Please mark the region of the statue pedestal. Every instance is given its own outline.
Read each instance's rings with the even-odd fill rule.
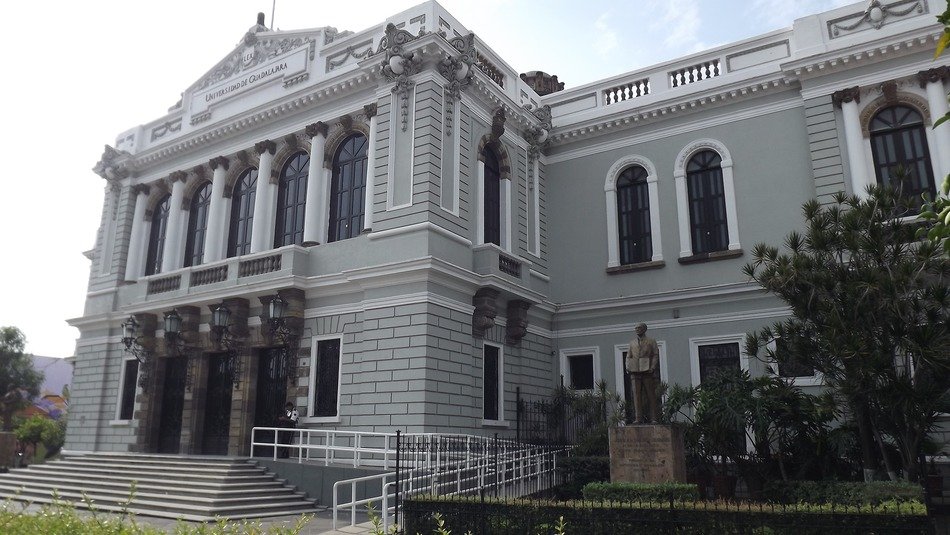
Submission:
[[[679,425],[641,424],[609,429],[610,477],[612,482],[654,483],[671,482],[686,482],[686,474],[683,429]]]

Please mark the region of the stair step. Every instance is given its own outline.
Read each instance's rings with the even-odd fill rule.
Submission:
[[[253,491],[265,488],[284,488],[283,481],[264,477],[258,482],[190,482],[186,485],[179,485],[175,488],[184,489],[190,489],[195,492],[216,492],[220,493]],[[151,488],[160,489],[173,488],[168,480],[144,478],[134,479],[104,476],[96,479],[97,484],[129,489],[134,480],[137,489],[143,490]],[[42,473],[30,473],[25,471],[15,473],[15,477],[7,475],[0,475],[0,482],[9,481],[34,481],[38,483],[76,483],[81,484],[91,482],[88,478],[65,477],[61,475]]]

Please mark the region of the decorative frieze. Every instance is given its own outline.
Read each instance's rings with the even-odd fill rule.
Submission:
[[[863,13],[854,14],[828,21],[829,38],[833,39],[873,28],[878,30],[891,21],[913,15],[912,13],[922,14],[926,12],[927,6],[925,0],[902,0],[886,5],[879,0],[871,0]]]

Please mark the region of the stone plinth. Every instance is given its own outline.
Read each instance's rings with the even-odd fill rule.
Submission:
[[[657,425],[647,424],[613,428],[609,432],[610,468],[611,482],[659,483],[664,482],[686,482],[686,476],[683,433],[682,427],[671,425]]]

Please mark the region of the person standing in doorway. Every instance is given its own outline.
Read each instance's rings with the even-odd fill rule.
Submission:
[[[284,409],[278,414],[277,421],[277,426],[282,428],[295,429],[299,418],[298,411],[292,402],[288,401],[285,405]],[[293,433],[288,431],[281,431],[279,438],[280,444],[291,444]],[[289,448],[282,448],[278,456],[281,458],[289,458]]]

